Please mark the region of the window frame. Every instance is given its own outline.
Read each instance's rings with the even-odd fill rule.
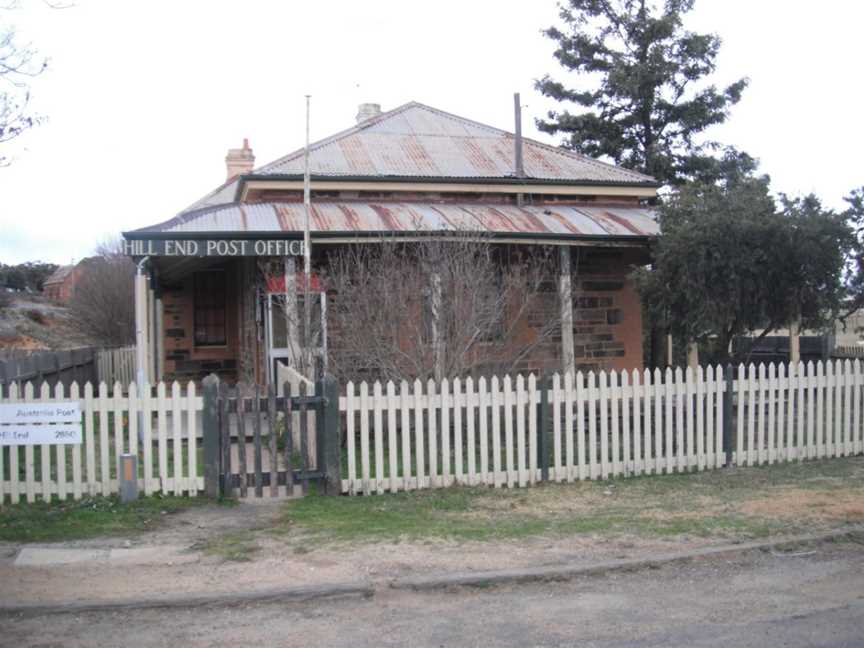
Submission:
[[[228,282],[227,273],[223,267],[214,269],[202,270],[193,273],[193,284],[192,288],[193,296],[193,343],[195,348],[209,349],[228,347]],[[221,341],[200,341],[198,336],[199,328],[199,309],[205,309],[218,310],[220,306],[215,298],[205,306],[199,306],[199,289],[198,285],[199,277],[206,274],[211,275],[217,273],[222,275],[222,301],[221,306],[223,335]]]

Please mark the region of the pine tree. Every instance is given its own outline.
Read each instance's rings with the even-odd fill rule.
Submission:
[[[717,145],[699,138],[708,127],[726,121],[730,107],[738,102],[748,82],[745,77],[722,89],[704,82],[714,71],[721,41],[716,35],[695,33],[684,29],[681,17],[693,8],[694,0],[665,0],[661,9],[646,0],[570,0],[559,12],[564,25],[547,29],[544,33],[558,44],[554,55],[563,68],[577,74],[578,90],[548,75],[535,83],[541,93],[558,101],[573,103],[582,111],[549,111],[547,120],[537,120],[538,128],[551,134],[565,134],[564,146],[593,157],[606,156],[622,166],[647,173],[662,183],[675,185],[716,173],[714,159],[709,154]]]

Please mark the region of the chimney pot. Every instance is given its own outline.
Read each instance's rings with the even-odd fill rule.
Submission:
[[[358,124],[366,121],[381,114],[381,105],[377,103],[361,103],[358,107],[358,112],[356,116],[356,120]]]
[[[252,150],[249,146],[248,139],[244,138],[242,148],[229,149],[225,159],[227,175],[227,180],[230,180],[240,175],[250,173],[254,168],[255,157]]]

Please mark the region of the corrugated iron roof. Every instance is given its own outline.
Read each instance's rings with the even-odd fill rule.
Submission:
[[[181,214],[212,206],[225,204],[233,202],[235,195],[239,179],[236,177],[227,181],[222,185],[196,201],[180,212]]]
[[[57,268],[48,278],[44,280],[43,285],[57,283],[61,283],[65,280],[75,267],[75,265],[65,265]]]
[[[514,178],[514,134],[451,114],[416,102],[411,102],[367,120],[349,129],[310,146],[310,171],[315,176],[366,176],[479,179]],[[607,164],[579,154],[526,138],[523,145],[524,167],[527,178],[554,181],[637,184],[654,183],[654,179],[646,175]],[[303,174],[303,148],[254,171],[255,175]]]
[[[312,207],[311,232],[316,233],[405,233],[457,231],[556,237],[647,237],[659,235],[659,230],[653,210],[641,207],[605,206],[526,206],[482,204],[455,204],[360,202],[315,202]],[[302,233],[304,223],[304,206],[299,203],[251,203],[218,206],[179,216],[159,225],[138,230],[130,234],[217,232],[273,232]]]

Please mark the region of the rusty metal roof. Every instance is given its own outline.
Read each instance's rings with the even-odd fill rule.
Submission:
[[[75,265],[64,265],[57,268],[48,278],[43,281],[43,285],[62,283],[69,275],[75,267]]]
[[[310,146],[310,171],[315,176],[353,176],[481,179],[514,178],[514,134],[451,114],[416,102],[411,102],[360,123],[356,126]],[[624,184],[655,184],[655,180],[649,176],[601,162],[583,155],[525,138],[523,145],[524,167],[527,178],[537,180]],[[258,176],[303,174],[303,151],[301,149],[252,172]]]
[[[621,206],[526,206],[482,204],[454,204],[367,202],[315,202],[310,227],[313,233],[332,234],[344,233],[356,235],[389,233],[477,232],[498,235],[531,235],[546,238],[610,237],[650,237],[660,234],[655,215],[650,208]],[[302,233],[304,220],[304,206],[300,203],[237,203],[203,209],[190,214],[183,214],[162,224],[129,232],[131,236],[151,233]]]

